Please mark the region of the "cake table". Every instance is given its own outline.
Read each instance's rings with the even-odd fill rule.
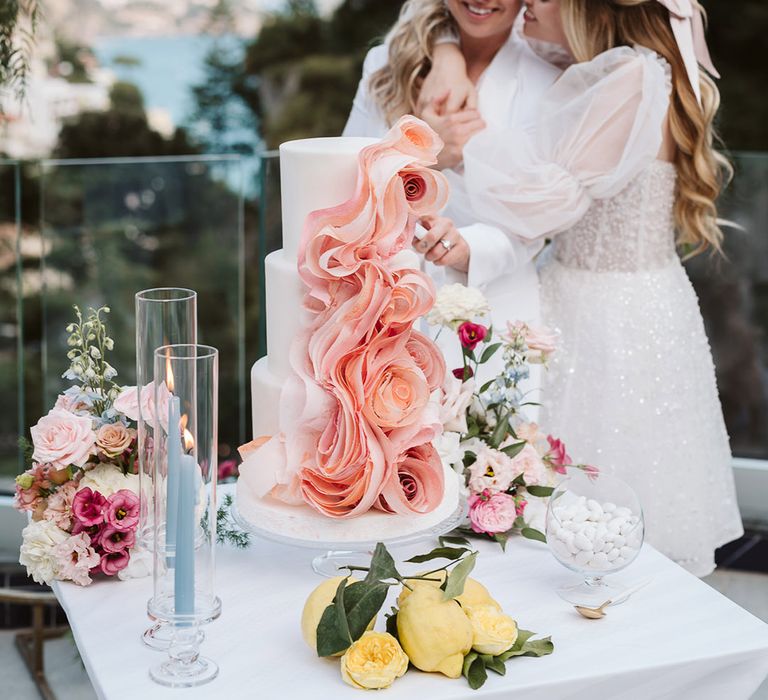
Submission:
[[[547,658],[518,658],[509,663],[506,677],[491,674],[482,689],[473,692],[464,679],[453,680],[412,670],[379,695],[388,700],[482,698],[540,700],[613,698],[747,700],[768,673],[768,626],[648,546],[622,575],[633,581],[653,577],[652,583],[600,621],[583,620],[554,593],[570,576],[542,544],[515,537],[504,554],[494,543],[477,542],[480,553],[474,574],[522,626],[552,636],[556,652]],[[99,697],[109,700],[135,696],[147,700],[212,698],[276,700],[340,698],[362,698],[365,694],[342,683],[337,661],[316,658],[302,641],[299,622],[304,599],[322,579],[310,571],[311,552],[255,538],[249,550],[221,548],[217,551],[217,592],[224,603],[221,618],[206,628],[206,653],[220,665],[220,676],[211,685],[185,690],[166,689],[151,682],[147,670],[160,658],[138,640],[147,625],[146,602],[151,593],[151,578],[124,582],[100,581],[85,589],[68,583],[55,583],[54,590],[67,614],[86,669]],[[427,551],[424,543],[414,551]]]

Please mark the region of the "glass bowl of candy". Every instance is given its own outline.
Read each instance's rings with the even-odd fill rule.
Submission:
[[[633,562],[640,552],[644,537],[644,522],[642,509],[638,496],[629,484],[616,477],[603,473],[597,475],[575,472],[560,483],[551,495],[546,516],[546,532],[548,547],[556,559],[566,567],[582,575],[583,582],[558,589],[560,597],[575,605],[596,607],[607,601],[620,602],[626,587],[605,577],[623,569]]]

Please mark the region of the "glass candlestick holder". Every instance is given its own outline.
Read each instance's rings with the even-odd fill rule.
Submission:
[[[154,442],[153,595],[148,604],[148,614],[160,623],[166,623],[170,638],[167,659],[150,670],[151,677],[160,684],[172,687],[190,687],[209,682],[218,674],[218,667],[214,662],[200,655],[201,634],[199,628],[217,618],[221,611],[221,602],[214,591],[214,564],[216,529],[218,351],[208,346],[188,344],[162,346],[155,351],[154,376],[155,401]]]

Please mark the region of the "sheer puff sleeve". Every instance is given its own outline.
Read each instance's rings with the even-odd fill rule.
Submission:
[[[671,74],[668,64],[652,51],[640,48],[619,47],[603,53],[591,61],[571,66],[550,89],[542,100],[539,119],[531,132],[496,132],[485,130],[471,139],[464,150],[465,178],[474,210],[485,220],[526,239],[534,239],[567,230],[583,216],[594,199],[607,198],[618,193],[655,159],[661,146],[671,87]]]

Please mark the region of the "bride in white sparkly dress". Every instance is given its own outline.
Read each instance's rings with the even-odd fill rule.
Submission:
[[[700,72],[697,60],[714,72],[706,50],[699,10],[687,0],[526,0],[526,35],[568,47],[576,59],[544,98],[536,127],[532,134],[480,132],[464,148],[465,179],[476,211],[511,233],[530,239],[553,237],[550,258],[541,271],[542,317],[561,332],[561,344],[545,380],[542,422],[548,431],[563,436],[573,457],[625,478],[639,492],[646,516],[648,541],[696,575],[704,576],[714,568],[714,549],[743,534],[735,496],[729,444],[718,398],[712,359],[697,300],[676,250],[720,249],[715,203],[726,168],[713,149],[711,125],[719,98],[712,79]]]

